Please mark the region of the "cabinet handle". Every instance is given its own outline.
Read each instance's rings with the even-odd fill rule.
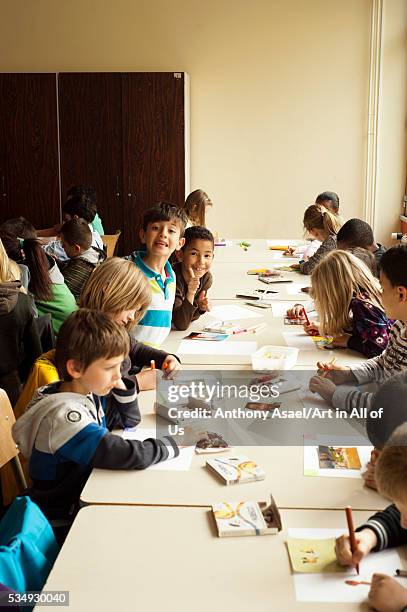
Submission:
[[[131,188],[131,175],[129,175],[128,184],[128,197],[132,197]]]
[[[120,176],[116,175],[116,197],[118,198],[120,197],[119,184],[119,177]]]
[[[3,174],[2,179],[2,196],[5,197],[7,196],[7,194],[5,190],[5,177]]]

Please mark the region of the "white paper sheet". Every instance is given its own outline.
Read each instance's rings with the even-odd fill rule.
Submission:
[[[374,448],[371,446],[362,446],[363,440],[357,436],[340,436],[336,437],[332,435],[318,435],[306,434],[304,437],[304,476],[313,476],[337,478],[346,478],[361,479],[367,463],[370,459],[371,452]],[[352,447],[356,447],[358,452],[361,465],[361,470],[319,468],[318,450],[317,449],[318,445]]]
[[[287,285],[286,290],[287,294],[290,295],[296,295],[298,294],[303,295],[307,295],[302,292],[301,293],[301,288],[309,286],[310,284],[309,282],[306,282],[302,283],[294,283]]]
[[[153,465],[147,468],[148,470],[165,471],[189,471],[195,451],[195,446],[190,446],[192,447],[181,448],[179,456]],[[137,428],[126,428],[123,432],[123,438],[143,441],[148,438],[156,438],[157,436],[155,429],[135,427]]]
[[[230,304],[216,306],[207,314],[213,317],[222,321],[230,321],[239,319],[262,318],[263,316],[260,312],[256,312],[255,308],[253,310],[241,307],[241,306]]]
[[[287,346],[294,347],[301,349],[310,350],[314,350],[319,353],[321,351],[315,345],[313,340],[311,336],[307,335],[301,327],[298,331],[294,331],[284,332],[282,334],[287,345]]]
[[[348,579],[362,580],[370,582],[373,573],[378,572],[393,576],[396,569],[401,567],[400,558],[395,548],[368,555],[360,564],[360,576],[356,574],[355,569],[349,568],[342,573],[301,574],[297,573],[293,575],[296,597],[297,601],[308,602],[349,602],[360,603],[366,600],[370,587],[369,585],[349,586],[344,581]],[[310,529],[290,528],[287,535],[292,538],[317,539],[326,539],[339,536],[347,532],[346,528],[342,529]],[[345,512],[342,517],[346,525]],[[405,585],[405,581],[400,580],[400,584]]]
[[[213,341],[199,342],[195,340],[183,340],[178,347],[177,354],[192,355],[209,355],[213,356],[220,355],[247,355],[249,356],[257,350],[257,342],[233,342],[229,341],[219,342]]]

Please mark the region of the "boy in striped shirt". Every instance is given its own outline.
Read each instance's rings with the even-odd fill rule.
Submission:
[[[319,394],[336,408],[350,412],[354,409],[370,408],[374,394],[370,392],[359,391],[355,386],[372,382],[380,384],[407,367],[407,339],[406,335],[407,315],[407,245],[402,244],[388,250],[382,257],[380,275],[383,307],[389,319],[395,319],[395,323],[391,328],[387,347],[380,356],[370,359],[363,363],[349,367],[327,364],[317,364],[324,370],[330,370],[325,377],[318,375],[311,378],[309,387],[311,391]],[[353,384],[353,387],[347,386],[337,386],[346,383]]]
[[[155,347],[159,348],[169,334],[171,327],[172,311],[175,297],[176,279],[172,268],[169,259],[173,252],[182,248],[184,241],[183,235],[187,222],[187,218],[183,210],[176,206],[165,202],[161,202],[145,212],[143,219],[143,227],[140,231],[141,241],[147,246],[145,251],[136,251],[126,258],[134,262],[146,276],[149,281],[152,292],[152,300],[149,308],[144,316],[131,333],[137,340]]]

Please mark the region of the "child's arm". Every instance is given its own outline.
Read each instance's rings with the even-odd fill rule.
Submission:
[[[41,343],[38,330],[36,324],[35,319],[31,311],[32,306],[31,305],[32,299],[29,295],[27,298],[30,303],[28,308],[30,308],[29,317],[24,328],[23,335],[24,356],[24,360],[21,365],[21,373],[24,378],[27,377],[36,359],[41,355],[42,351]]]
[[[211,310],[211,304],[207,296],[207,292],[212,285],[212,276],[210,272],[207,272],[202,278],[201,288],[198,297],[197,301],[198,305],[198,310],[199,314],[203,314],[206,312]],[[195,319],[198,318],[196,315]]]
[[[116,388],[112,390],[110,394],[106,399],[106,408],[105,412],[107,429],[111,430],[116,429],[121,429],[125,427],[133,427],[139,424],[141,420],[137,397],[139,391],[137,382],[124,378],[122,380],[124,388]]]
[[[300,264],[299,269],[302,274],[310,275],[325,256],[328,253],[336,248],[336,237],[331,236],[326,239],[312,256],[307,261]]]
[[[389,324],[387,318],[382,310],[364,300],[358,298],[354,298],[351,303],[351,308],[353,316],[353,327],[352,334],[348,340],[347,345],[349,348],[357,351],[370,358],[380,355],[387,346],[389,338]]]
[[[145,366],[150,366],[152,360],[154,360],[156,366],[160,369],[162,369],[164,364],[175,360],[180,364],[180,359],[174,354],[169,354],[165,351],[154,348],[136,340],[131,335],[129,357],[133,368],[135,366],[141,368]],[[175,368],[171,367],[171,371]]]
[[[371,587],[368,596],[368,602],[370,607],[378,612],[405,612],[407,609],[407,590],[392,577],[381,574],[375,573],[372,577]]]
[[[195,293],[199,286],[199,279],[192,279],[195,288],[193,292],[189,282],[186,293],[184,290],[183,284],[177,282],[175,298],[173,307],[172,322],[175,328],[181,331],[183,331],[187,329],[194,318],[198,318],[195,315],[198,310],[198,306],[194,303],[195,299]]]

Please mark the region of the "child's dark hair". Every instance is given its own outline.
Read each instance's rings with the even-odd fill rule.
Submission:
[[[88,199],[92,203],[96,205],[97,200],[97,196],[95,188],[93,186],[80,184],[81,185],[75,185],[70,188],[67,192],[67,199],[78,196],[84,199]]]
[[[380,269],[389,281],[393,287],[400,286],[407,287],[407,244],[401,244],[391,248],[382,255],[380,263]]]
[[[330,202],[332,210],[336,213],[338,213],[340,204],[339,200],[339,196],[334,192],[326,191],[318,195],[315,201],[316,204],[322,204],[322,205],[326,202]]]
[[[71,246],[78,245],[84,250],[88,250],[92,243],[92,234],[87,222],[82,218],[73,218],[62,225],[60,232],[66,242]]]
[[[47,256],[44,251],[39,240],[30,238],[26,239],[20,239],[13,234],[0,230],[0,238],[9,257],[20,263],[26,264],[30,272],[30,279],[28,288],[36,300],[47,301],[52,300],[51,281],[49,274],[49,265]]]
[[[193,226],[186,229],[184,233],[185,243],[181,250],[183,250],[194,240],[203,240],[211,242],[213,248],[214,246],[214,238],[212,233],[206,228],[202,226]]]
[[[62,212],[68,214],[73,217],[74,216],[85,219],[89,224],[94,220],[96,212],[96,207],[88,199],[84,199],[80,196],[73,196],[66,200],[64,204]]]
[[[180,236],[183,236],[188,219],[184,211],[179,207],[167,202],[159,202],[154,206],[145,211],[143,218],[143,230],[146,231],[149,224],[160,221],[171,221],[177,224],[180,228]]]
[[[340,248],[359,247],[366,248],[372,245],[374,241],[373,231],[370,225],[361,219],[354,218],[345,222],[337,234],[338,248],[340,243]]]
[[[374,397],[372,405],[367,416],[366,424],[367,434],[370,441],[375,447],[381,450],[385,445],[390,437],[399,425],[407,422],[407,373],[403,372],[386,381],[378,390]],[[381,408],[384,409],[380,418],[373,418],[370,416],[372,411],[377,411]]]
[[[33,239],[37,238],[36,230],[32,223],[23,217],[19,217],[5,221],[0,227],[2,229],[13,234],[17,237],[27,239]]]
[[[97,311],[82,308],[72,313],[64,322],[59,330],[55,355],[55,361],[60,377],[66,381],[72,380],[66,368],[67,361],[71,359],[77,361],[84,371],[95,361],[102,358],[108,359],[122,355],[126,357],[129,351],[129,335],[126,329],[118,324],[107,314]]]

